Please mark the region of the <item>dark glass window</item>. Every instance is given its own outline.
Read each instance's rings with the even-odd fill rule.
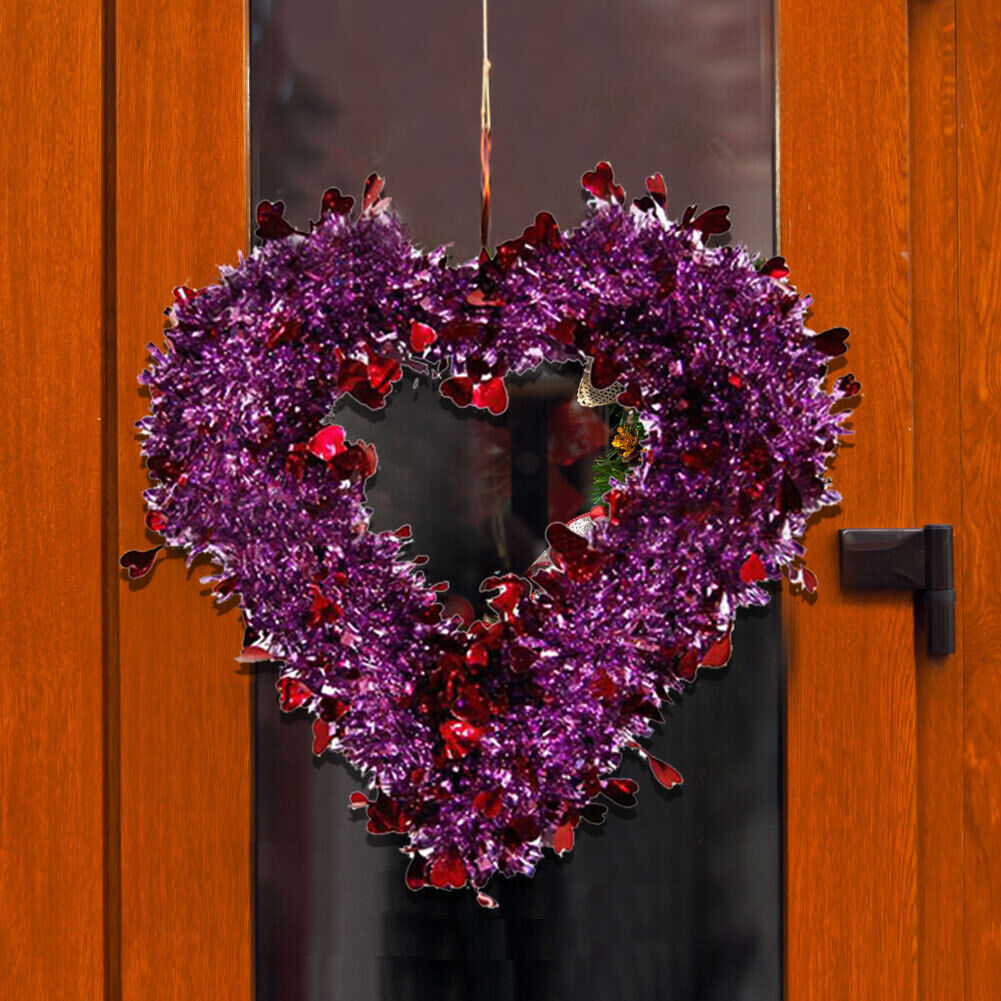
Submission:
[[[434,1001],[660,1001],[779,1001],[781,994],[781,642],[776,595],[770,608],[739,617],[732,664],[704,675],[673,709],[652,750],[681,770],[686,784],[667,794],[636,764],[624,769],[642,782],[638,809],[613,812],[602,829],[583,828],[571,856],[548,856],[532,880],[493,881],[500,910],[482,911],[471,893],[409,892],[403,884],[404,858],[390,840],[371,838],[346,803],[359,781],[336,759],[312,760],[309,721],[277,711],[272,673],[259,674],[256,745],[256,975],[258,1000]],[[599,159],[611,159],[619,181],[636,194],[648,173],[663,171],[674,216],[690,204],[731,204],[735,239],[767,254],[774,244],[772,10],[766,0],[574,0],[493,0],[490,25],[494,132],[494,241],[518,234],[544,208],[568,227],[580,218],[579,176]],[[480,4],[469,0],[363,3],[358,0],[252,0],[252,180],[256,198],[283,199],[295,225],[317,216],[320,193],[331,184],[358,195],[367,173],[378,170],[415,239],[429,246],[451,242],[459,259],[478,250],[479,190]],[[523,569],[543,550],[545,524],[586,510],[594,450],[605,446],[603,418],[572,403],[580,371],[549,369],[511,386],[511,410],[499,420],[454,410],[427,388],[403,384],[380,416],[346,406],[340,416],[351,434],[377,444],[381,468],[369,491],[377,529],[412,522],[418,550],[431,556],[430,574],[475,602],[479,580],[498,569]]]

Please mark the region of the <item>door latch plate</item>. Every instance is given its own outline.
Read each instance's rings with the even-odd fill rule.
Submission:
[[[845,529],[839,531],[841,583],[845,589],[909,590],[921,593],[925,611],[927,650],[931,656],[955,653],[955,601],[953,558],[953,526],[944,524],[932,524],[920,528],[898,529]]]

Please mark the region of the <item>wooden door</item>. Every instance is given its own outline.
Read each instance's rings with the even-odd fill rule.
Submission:
[[[207,283],[247,240],[246,10],[242,0],[143,5],[132,0],[8,1],[1,10],[4,205],[0,502],[5,684],[0,695],[0,943],[6,959],[2,993],[21,998],[249,998],[252,992],[251,749],[250,679],[232,665],[236,617],[212,615],[192,574],[173,561],[160,568],[155,588],[131,588],[117,575],[117,553],[136,545],[144,481],[132,425],[146,408],[134,381],[172,285]],[[778,0],[777,13],[779,239],[798,286],[815,294],[817,323],[845,323],[853,330],[851,364],[868,393],[856,413],[857,442],[837,460],[842,511],[813,525],[808,542],[823,585],[816,603],[789,602],[786,797],[786,992],[788,999],[993,999],[1001,990],[1001,874],[997,862],[1001,818],[1000,619],[990,577],[1001,526],[996,503],[1001,415],[994,306],[1001,268],[997,244],[1001,14],[989,0],[892,0],[881,5]],[[909,597],[844,593],[837,588],[836,529],[920,524],[948,521],[957,526],[958,654],[937,663],[924,658]]]

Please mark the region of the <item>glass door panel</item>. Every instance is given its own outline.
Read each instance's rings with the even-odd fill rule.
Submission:
[[[534,878],[490,883],[501,908],[484,912],[470,893],[408,892],[398,843],[366,835],[363,819],[346,808],[359,780],[335,759],[312,760],[308,721],[277,711],[272,672],[258,674],[256,741],[256,997],[359,1001],[530,1001],[635,999],[780,1001],[781,993],[781,641],[776,595],[770,608],[740,615],[730,666],[702,676],[671,711],[651,750],[681,770],[686,784],[668,794],[635,762],[623,769],[641,782],[640,804],[634,811],[612,810],[603,828],[582,827],[574,852],[560,860],[549,853]],[[491,6],[494,242],[516,235],[544,208],[569,227],[582,216],[578,177],[602,158],[613,161],[618,179],[634,194],[657,169],[667,178],[671,215],[691,204],[731,204],[735,239],[767,254],[774,244],[772,6],[762,0],[651,0],[504,1]],[[378,170],[415,239],[428,246],[451,243],[458,260],[477,251],[480,5],[467,0],[371,5],[349,0],[253,0],[251,71],[254,198],[284,199],[294,225],[318,215],[320,193],[331,184],[358,195],[367,173]],[[479,580],[500,569],[524,570],[543,549],[547,522],[570,517],[588,508],[592,458],[608,446],[601,412],[583,410],[573,402],[580,371],[552,368],[512,383],[509,412],[497,420],[451,409],[427,385],[403,385],[380,416],[346,406],[337,415],[351,435],[376,443],[381,467],[369,490],[377,530],[412,522],[418,551],[430,555],[429,574],[476,604]]]

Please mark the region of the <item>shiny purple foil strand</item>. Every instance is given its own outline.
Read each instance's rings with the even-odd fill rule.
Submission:
[[[768,591],[741,571],[757,556],[769,577],[802,580],[800,538],[812,513],[839,500],[825,475],[846,415],[831,408],[848,391],[823,389],[828,357],[804,323],[807,304],[786,282],[759,272],[741,247],[707,248],[699,232],[670,222],[659,207],[645,210],[596,199],[580,227],[523,245],[508,259],[449,267],[442,252],[420,253],[391,214],[366,212],[357,220],[327,212],[311,232],[269,241],[200,293],[180,292],[165,351],[151,345],[152,365],[141,377],[152,395],[152,413],[140,422],[152,485],[144,495],[169,544],[217,563],[220,593],[237,593],[247,624],[306,697],[305,705],[332,734],[328,749],[341,754],[370,784],[374,825],[406,832],[413,885],[483,885],[493,874],[531,874],[560,825],[573,825],[616,770],[625,746],[650,735],[657,707],[690,678],[701,658],[728,636],[738,607],[767,603]],[[649,436],[644,460],[614,498],[614,518],[598,521],[587,554],[566,553],[543,588],[508,579],[496,604],[501,620],[488,637],[439,618],[436,594],[397,536],[370,533],[363,480],[302,451],[339,395],[343,358],[414,360],[409,333],[415,320],[439,335],[416,361],[478,380],[552,361],[601,359],[601,368],[631,386]],[[473,740],[446,740],[450,723],[469,726]]]

